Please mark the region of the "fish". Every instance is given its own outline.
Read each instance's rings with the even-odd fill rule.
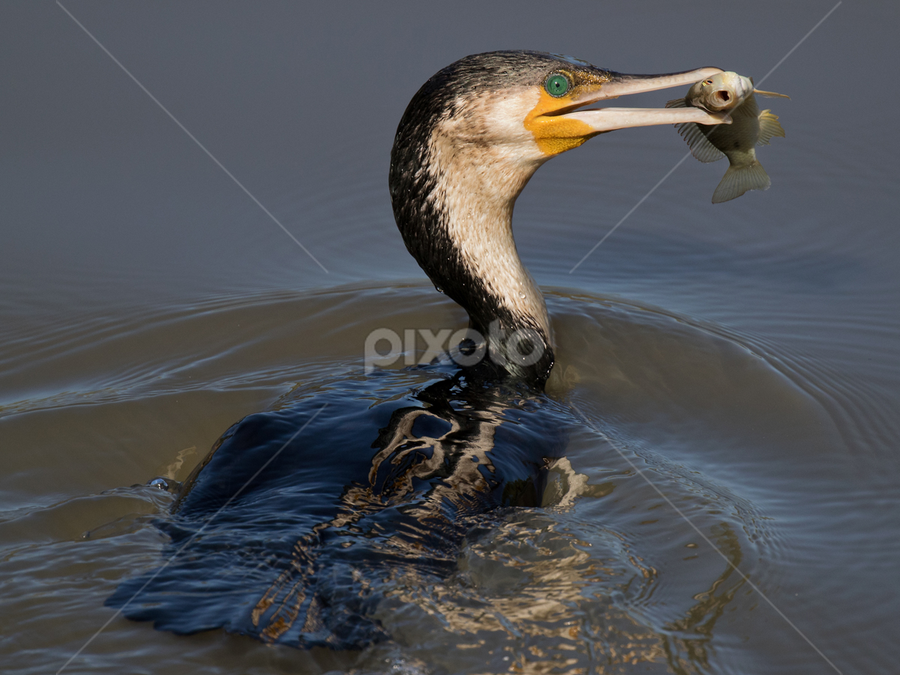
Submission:
[[[684,98],[671,100],[666,104],[666,108],[695,107],[711,113],[728,113],[732,123],[712,126],[688,123],[674,125],[685,140],[695,158],[706,163],[728,158],[730,165],[711,198],[714,204],[732,200],[751,190],[766,190],[771,186],[771,180],[757,159],[755,146],[768,145],[773,136],[785,137],[785,133],[776,116],[769,110],[760,111],[755,95],[790,98],[783,94],[755,89],[752,79],[730,72],[722,72],[692,85]]]

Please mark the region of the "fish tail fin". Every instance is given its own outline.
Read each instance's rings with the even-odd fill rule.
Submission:
[[[752,163],[738,166],[733,165],[729,167],[715,191],[712,198],[712,204],[720,203],[734,199],[742,195],[749,190],[767,190],[771,184],[771,180],[757,160]]]
[[[785,133],[778,120],[778,116],[772,114],[770,110],[763,110],[759,116],[759,136],[757,141],[757,145],[767,145],[771,139],[776,136],[781,137],[785,137]]]

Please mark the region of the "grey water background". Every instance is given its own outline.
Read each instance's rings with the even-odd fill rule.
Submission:
[[[889,2],[844,2],[762,85],[793,99],[760,101],[779,115],[787,134],[758,153],[774,186],[719,206],[708,202],[725,166],[686,161],[572,274],[569,270],[686,154],[673,128],[629,129],[600,137],[542,167],[517,203],[515,227],[520,254],[547,295],[561,349],[555,393],[584,412],[591,423],[572,434],[570,462],[589,485],[575,500],[504,517],[465,546],[458,575],[440,588],[398,588],[382,619],[397,640],[361,653],[299,652],[217,632],[182,638],[116,617],[63,672],[545,672],[892,673],[899,658],[900,426],[900,294],[895,63],[900,8]],[[160,564],[164,538],[151,522],[169,506],[168,494],[137,486],[158,475],[181,481],[228,425],[326,372],[361,373],[364,338],[374,328],[462,326],[463,314],[426,284],[393,225],[386,185],[388,157],[396,124],[413,92],[435,71],[469,52],[521,48],[566,53],[615,70],[648,74],[715,65],[761,79],[835,3],[455,3],[451,4],[113,3],[72,0],[62,3],[316,258],[307,255],[52,1],[0,5],[0,582],[0,660],[6,673],[56,672],[114,615],[102,602],[122,579]],[[628,457],[700,530],[702,537],[634,471]],[[659,106],[677,93],[659,92],[620,105]],[[708,542],[748,576],[743,581]]]

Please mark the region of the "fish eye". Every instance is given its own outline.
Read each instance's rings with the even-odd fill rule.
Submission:
[[[560,97],[566,94],[571,89],[571,82],[565,75],[557,73],[549,76],[545,82],[544,87],[548,94],[554,97]]]
[[[703,85],[705,86],[712,85],[712,80],[710,79],[706,79],[708,80],[703,81]]]

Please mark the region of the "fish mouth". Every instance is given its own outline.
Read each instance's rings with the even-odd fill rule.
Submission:
[[[695,101],[694,105],[711,113],[718,113],[733,108],[742,99],[736,93],[726,88],[721,88],[715,91],[710,92],[704,101]]]
[[[733,98],[732,94],[727,90],[722,89],[715,92],[713,96],[715,100],[723,106],[726,106],[730,104]]]
[[[741,104],[753,91],[754,85],[749,79],[732,72],[726,72],[708,80],[711,84],[715,84],[716,88],[712,91],[703,94],[693,103],[711,112],[729,111]]]

